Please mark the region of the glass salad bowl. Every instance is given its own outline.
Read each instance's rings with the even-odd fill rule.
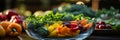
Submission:
[[[49,40],[82,40],[88,37],[88,35],[89,37],[91,33],[92,35],[92,31],[93,32],[95,27],[95,23],[92,21],[86,22],[84,25],[84,20],[80,20],[68,21],[48,21],[40,22],[32,20],[33,21],[27,22],[27,28],[26,33],[31,37],[37,40],[42,40],[40,39]]]
[[[77,40],[81,40],[86,38],[93,32],[95,27],[95,23],[94,23],[95,21],[96,13],[90,8],[84,5],[73,4],[69,4],[67,5],[63,5],[50,11],[46,13],[44,14],[46,15],[41,15],[37,16],[33,15],[29,17],[26,18],[27,24],[27,29],[26,31],[28,35],[37,40],[42,40],[40,39],[49,40],[68,40],[72,39],[75,40],[73,39]],[[58,9],[60,8],[61,10]]]

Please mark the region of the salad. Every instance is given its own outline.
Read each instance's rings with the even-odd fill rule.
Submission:
[[[56,9],[52,10],[48,12],[47,13],[47,14],[41,16],[37,16],[33,15],[29,17],[26,18],[27,23],[28,25],[28,29],[32,30],[33,32],[39,34],[39,36],[43,37],[44,38],[68,38],[77,36],[82,33],[87,32],[90,28],[94,27],[94,24],[95,18],[92,18],[96,16],[95,15],[93,16],[94,15],[89,15],[89,16],[85,14],[92,14],[93,11],[92,10],[84,9],[84,8],[88,8],[86,7],[80,6],[82,5],[77,5],[73,4],[75,5],[71,5],[71,7],[67,9],[62,9],[65,10],[72,10],[70,11],[60,11]],[[85,11],[83,12],[81,8],[77,9],[78,8],[74,9],[71,9],[76,6],[81,7],[83,7],[84,11],[85,10],[87,10],[87,12]],[[78,12],[76,11],[74,10],[78,10]],[[73,12],[77,12],[77,14],[75,13]],[[72,11],[73,10],[75,11]]]

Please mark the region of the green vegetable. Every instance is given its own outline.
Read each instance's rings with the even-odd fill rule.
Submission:
[[[68,4],[70,5],[64,5],[60,6],[57,10],[56,8],[52,10],[55,12],[64,13],[70,14],[74,14],[75,16],[80,14],[84,14],[86,16],[92,17],[96,17],[96,12],[95,12],[90,8],[84,5],[70,4],[72,5]],[[60,11],[60,9],[61,9],[61,10]]]
[[[43,27],[40,27],[36,29],[36,32],[43,37],[45,37],[49,35],[49,31],[47,30]]]
[[[70,21],[74,20],[74,15],[72,14],[69,14],[65,15],[62,19],[62,21]]]
[[[32,30],[33,30],[37,27],[36,26],[34,21],[30,21],[29,23],[28,21],[28,28]]]
[[[105,20],[105,23],[111,24],[111,28],[114,30],[116,30],[120,29],[120,21],[117,19],[108,19],[110,20]]]
[[[112,27],[110,27],[114,30],[116,30],[120,29],[120,24],[118,25],[112,25]]]
[[[120,12],[118,11],[120,10],[113,8],[115,7],[110,7],[110,9],[106,9],[104,8],[100,10],[98,10],[97,15],[97,17],[101,17],[101,15],[107,15],[107,17],[112,18],[114,18],[113,14],[114,15]],[[103,18],[105,18],[104,16]]]

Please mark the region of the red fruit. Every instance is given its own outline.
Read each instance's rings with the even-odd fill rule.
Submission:
[[[102,24],[101,25],[100,24],[98,28],[100,29],[103,29],[104,27],[104,25]]]
[[[99,22],[96,22],[96,26],[94,27],[99,28]]]
[[[106,24],[106,28],[109,29],[111,28],[111,25],[110,24]]]
[[[101,24],[105,24],[105,22],[103,20],[99,23]]]
[[[71,28],[70,27],[71,31],[76,32],[78,29],[79,31],[79,26],[75,26],[77,27]]]
[[[71,25],[70,26],[72,27],[70,27],[71,31],[76,32],[79,28],[79,26],[77,26],[77,23],[71,23]]]
[[[99,28],[99,24],[95,24],[97,25],[94,27]]]
[[[12,16],[17,15],[18,15],[16,11],[12,10],[7,10],[6,13],[7,16],[9,20],[10,20]]]
[[[14,19],[13,23],[14,22],[17,23],[21,23],[23,21],[20,19]]]
[[[1,13],[0,14],[0,21],[3,21],[7,19],[7,16]]]
[[[71,28],[73,28],[77,26],[77,23],[72,23],[70,24]]]
[[[17,23],[22,23],[23,19],[23,17],[21,16],[12,16],[10,20],[10,22]]]

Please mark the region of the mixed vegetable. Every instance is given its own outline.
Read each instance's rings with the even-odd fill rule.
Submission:
[[[73,37],[78,35],[82,32],[84,32],[89,31],[87,30],[94,26],[94,18],[93,17],[95,16],[89,15],[90,16],[84,14],[92,14],[93,11],[92,10],[88,10],[86,7],[81,6],[83,5],[71,5],[71,7],[67,9],[64,9],[64,11],[59,11],[55,10],[47,12],[47,14],[41,16],[37,16],[33,15],[27,18],[26,19],[26,20],[28,24],[28,28],[34,32],[39,34],[40,36],[45,37]],[[87,9],[84,9],[85,10],[87,10],[87,12],[85,11],[84,12],[80,10],[83,10],[83,9],[83,8],[86,8]],[[82,7],[80,8],[71,8],[73,7]]]
[[[84,18],[80,20],[66,21],[46,21],[46,23],[41,23],[38,21],[35,23],[31,23],[32,21],[28,24],[28,28],[39,34],[40,36],[45,37],[73,37],[81,33],[82,32],[88,31],[88,29],[89,29],[94,25],[93,21],[94,20],[90,21],[87,19]]]

